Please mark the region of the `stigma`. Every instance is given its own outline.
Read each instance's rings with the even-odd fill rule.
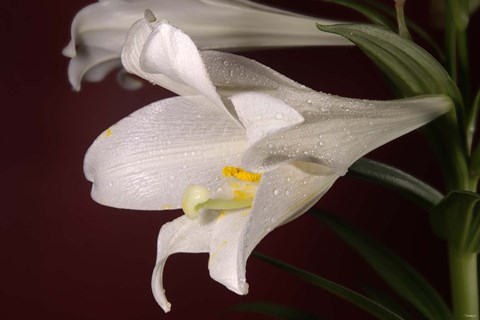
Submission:
[[[253,199],[210,199],[210,192],[206,187],[199,185],[191,185],[186,188],[182,198],[182,209],[187,217],[193,220],[199,218],[201,209],[220,210],[218,211],[243,209],[251,207]]]

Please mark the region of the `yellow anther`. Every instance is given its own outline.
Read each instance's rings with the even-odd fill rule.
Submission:
[[[251,182],[259,182],[261,178],[261,174],[252,173],[244,170],[240,168],[227,166],[222,169],[222,174],[227,177],[234,177],[242,181]]]

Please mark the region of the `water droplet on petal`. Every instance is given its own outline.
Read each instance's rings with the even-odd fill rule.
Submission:
[[[280,193],[281,192],[277,189],[274,189],[273,192],[274,196],[278,196]]]
[[[278,113],[275,115],[275,119],[279,120],[283,118],[283,113]]]

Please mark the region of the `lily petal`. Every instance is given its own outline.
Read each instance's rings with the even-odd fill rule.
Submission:
[[[312,103],[305,103],[301,111],[306,120],[300,125],[267,136],[248,149],[243,159],[246,166],[251,170],[261,171],[270,170],[281,163],[286,161],[299,160],[309,162],[314,162],[341,172],[346,170],[354,161],[376,148],[421,126],[449,110],[453,104],[447,96],[424,96],[406,99],[387,101],[374,101],[350,99],[327,95],[319,93],[314,96],[305,96]],[[248,107],[253,99],[257,98],[263,93],[245,93],[231,97],[236,108]],[[277,105],[283,105],[284,101],[278,100]]]
[[[89,53],[90,48],[102,49],[116,53],[116,59],[120,57],[121,45],[129,28],[136,21],[142,17],[145,9],[150,9],[161,18],[167,18],[191,35],[198,46],[203,49],[238,49],[245,48],[332,45],[352,45],[349,41],[339,36],[318,31],[314,22],[325,24],[340,23],[332,20],[321,19],[304,16],[243,0],[137,0],[133,1],[125,0],[105,0],[88,6],[79,11],[72,22],[70,42],[63,52],[67,56],[72,58],[72,62],[78,59],[89,60],[88,65],[95,66],[100,62],[96,56]],[[73,67],[69,79],[76,79],[86,72]],[[77,83],[72,83],[76,89],[80,88]],[[77,53],[76,47],[84,48]]]
[[[182,97],[176,97],[154,103],[135,112],[101,134],[89,149],[85,157],[84,169],[87,179],[93,182],[92,196],[98,203],[120,208],[151,210],[180,208],[182,194],[189,184],[201,184],[213,190],[223,186],[222,171],[223,166],[241,166],[241,155],[246,148],[245,131],[224,112],[219,111],[206,100],[196,104]]]
[[[68,72],[69,80],[72,85],[74,90],[79,90],[81,81],[84,76],[88,80],[93,82],[102,80],[112,69],[120,68],[121,64],[118,60],[115,54],[105,50],[97,48],[90,48],[89,52],[78,56],[78,57],[70,62],[68,68]],[[84,49],[80,49],[81,53]],[[86,75],[90,74],[90,76]]]
[[[151,25],[152,31],[144,44],[140,59],[140,66],[144,74],[160,74],[173,82],[183,84],[193,92],[175,92],[181,95],[193,95],[197,94],[208,98],[213,102],[223,108],[225,108],[210,79],[199,52],[196,46],[187,34],[165,22],[160,22]],[[162,81],[156,84],[163,86]]]
[[[167,258],[171,255],[178,252],[193,253],[208,252],[210,241],[213,231],[213,225],[204,219],[204,217],[194,220],[189,219],[185,215],[163,225],[158,236],[157,247],[157,255],[156,264],[153,272],[151,285],[154,296],[157,302],[165,312],[170,312],[171,306],[166,297],[163,285],[163,271]]]
[[[252,93],[248,95],[241,95],[242,102],[238,104],[238,95],[233,97],[235,109],[240,120],[246,129],[247,139],[250,145],[275,132],[287,129],[300,124],[306,120],[298,112],[283,102],[266,94]]]
[[[276,95],[278,90],[286,89],[303,91],[316,92],[286,77],[272,69],[262,64],[248,58],[234,54],[216,51],[200,51],[201,55],[211,80],[220,95],[228,97],[236,93],[247,91],[257,91],[268,92],[269,94]]]
[[[301,170],[299,165],[285,164],[280,167],[263,175],[251,210],[235,211],[229,212],[217,218],[215,230],[210,245],[210,253],[209,268],[211,277],[221,283],[234,292],[241,294],[246,294],[249,286],[246,282],[246,262],[254,247],[270,232],[277,227],[301,215],[318,201],[340,175],[334,172],[329,175],[313,175]]]
[[[220,213],[206,212],[199,219],[191,220],[184,216],[164,225],[160,231],[158,239],[157,260],[152,279],[152,288],[156,299],[159,304],[167,313],[170,309],[170,304],[166,299],[162,275],[165,263],[169,255],[180,252],[210,252],[209,267],[211,277],[237,294],[245,294],[249,291],[246,281],[246,262],[254,247],[271,231],[280,225],[297,217],[310,208],[331,186],[340,175],[333,173],[329,175],[312,175],[302,170],[301,164],[284,164],[279,169],[266,173],[262,179],[252,209],[239,210]]]
[[[126,70],[180,95],[197,100],[201,97],[209,99],[222,112],[229,113],[231,117],[235,119],[223,103],[211,81],[199,52],[192,40],[180,30],[165,22],[149,23],[143,18],[133,25],[128,34],[122,52],[122,62]]]

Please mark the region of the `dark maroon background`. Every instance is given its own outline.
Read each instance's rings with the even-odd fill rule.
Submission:
[[[251,292],[246,296],[238,296],[209,278],[207,268],[207,255],[179,254],[170,258],[165,269],[165,285],[174,309],[166,316],[153,299],[150,288],[150,278],[155,259],[157,233],[162,224],[177,217],[182,212],[141,212],[113,209],[96,204],[89,196],[90,184],[83,176],[82,165],[84,153],[97,135],[110,125],[143,105],[173,95],[161,88],[148,86],[136,92],[125,91],[117,85],[113,76],[99,84],[85,84],[80,94],[71,90],[66,74],[68,59],[61,55],[61,49],[68,43],[70,22],[77,10],[94,1],[83,0],[17,1],[3,0],[0,5],[1,55],[2,80],[0,86],[2,101],[1,150],[0,277],[0,318],[5,319],[172,319],[265,319],[260,316],[224,313],[229,307],[242,302],[273,302],[305,309],[329,319],[372,319],[369,315],[341,300],[254,258],[249,259],[247,276]],[[417,268],[448,299],[448,277],[444,244],[430,233],[426,212],[394,194],[367,183],[347,178],[341,178],[317,206],[328,209],[384,242]],[[253,51],[247,55],[312,88],[349,97],[380,99],[392,98],[380,74],[356,48],[320,48]],[[258,247],[258,251],[273,256],[357,290],[367,285],[386,289],[385,285],[352,250],[311,216],[307,214],[269,235]],[[414,133],[397,140],[372,153],[372,157],[400,167],[438,185],[442,179],[421,135]],[[296,10],[320,16],[334,7],[304,0],[298,2]],[[408,10],[417,17],[427,16],[425,5],[412,1]],[[354,16],[336,8],[336,14],[345,19]],[[283,6],[290,1],[269,1]],[[480,29],[476,18],[475,30]]]

